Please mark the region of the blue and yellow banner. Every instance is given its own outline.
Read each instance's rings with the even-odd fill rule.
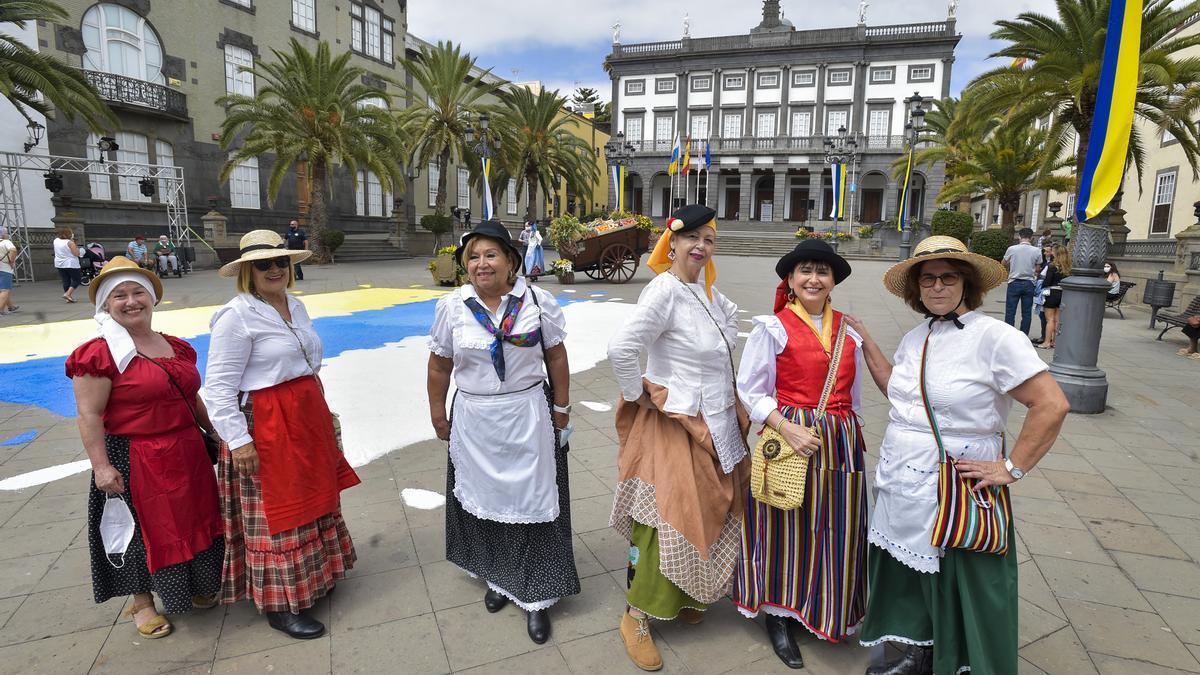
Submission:
[[[612,168],[612,173],[614,188],[616,194],[615,205],[615,210],[620,211],[624,211],[624,192],[625,174],[623,165],[614,165]]]
[[[482,173],[483,197],[482,201],[483,211],[483,217],[481,222],[489,220],[492,218],[494,210],[492,196],[488,176],[490,171],[491,159],[489,156],[482,159]]]
[[[673,176],[679,173],[682,148],[681,147],[680,138],[679,134],[676,134],[674,140],[672,150],[671,161],[668,167],[668,175]]]
[[[908,194],[911,177],[913,157],[913,150],[910,146],[904,178],[901,190],[900,206],[897,219],[897,230],[902,232],[904,224],[908,218],[908,209],[909,205]]]
[[[1097,99],[1086,157],[1076,202],[1076,218],[1081,222],[1095,217],[1109,204],[1119,188],[1124,174],[1128,148],[1134,117],[1136,94],[1140,78],[1140,46],[1143,0],[1111,0],[1108,25],[1097,94]]]
[[[844,217],[844,211],[846,188],[846,168],[844,164],[836,163],[831,166],[832,180],[833,204],[829,218],[838,220]]]

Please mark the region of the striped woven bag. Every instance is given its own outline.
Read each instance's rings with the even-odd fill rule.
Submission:
[[[925,368],[929,339],[928,334],[923,347],[920,374],[920,389],[924,405],[939,451],[940,467],[938,481],[938,506],[931,536],[931,544],[940,547],[955,548],[1004,555],[1008,548],[1008,530],[1012,515],[1008,486],[989,486],[981,490],[974,490],[977,479],[961,477],[955,467],[955,460],[947,455],[926,389]]]

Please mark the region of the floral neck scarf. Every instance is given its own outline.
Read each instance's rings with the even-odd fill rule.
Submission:
[[[489,349],[494,368],[500,381],[504,381],[506,376],[503,343],[506,341],[518,347],[530,347],[541,342],[541,330],[537,329],[527,333],[514,334],[511,332],[524,302],[524,296],[509,301],[498,329],[492,322],[487,311],[476,298],[467,298],[463,301],[471,311],[475,318],[494,339]]]

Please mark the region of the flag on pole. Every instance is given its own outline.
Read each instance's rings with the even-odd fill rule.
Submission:
[[[688,175],[691,169],[691,155],[690,155],[692,140],[689,135],[684,143],[682,165],[681,172],[684,176]]]
[[[833,206],[829,217],[836,220],[841,219],[844,215],[844,209],[846,186],[846,174],[845,165],[838,163],[834,163],[831,168],[833,193]]]
[[[712,158],[711,149],[711,144],[710,140],[706,139],[705,144],[705,156],[704,154],[705,168],[706,170],[711,168],[711,162]]]
[[[620,210],[621,189],[620,180],[620,165],[613,165],[611,169],[614,191],[616,198],[614,201],[614,207],[616,210]]]
[[[913,157],[913,150],[910,146],[904,180],[901,190],[900,207],[897,219],[897,229],[903,231],[903,226],[908,217],[908,191],[911,177]]]
[[[676,175],[680,171],[681,147],[679,134],[677,133],[675,136],[672,149],[671,161],[668,168],[668,174],[672,176]]]
[[[483,222],[492,218],[494,210],[493,206],[492,195],[489,184],[488,175],[490,170],[491,158],[486,157],[481,159],[482,167],[483,201],[482,199],[483,213]]]
[[[1086,157],[1076,202],[1076,216],[1079,223],[1094,218],[1109,204],[1119,188],[1124,174],[1139,79],[1140,44],[1143,0],[1112,0],[1109,11],[1107,32],[1100,73],[1096,104]]]
[[[625,204],[624,200],[625,192],[625,165],[618,165],[619,173],[619,184],[618,210],[624,213],[625,211]]]

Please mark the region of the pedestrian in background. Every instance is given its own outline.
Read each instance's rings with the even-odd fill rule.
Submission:
[[[0,227],[0,316],[17,311],[20,307],[11,303],[11,292],[15,275],[15,267],[17,255],[17,249],[15,245],[9,238],[8,228]]]
[[[153,265],[148,247],[145,243],[145,236],[142,234],[137,234],[134,239],[127,244],[126,256],[137,263],[144,268],[148,269],[152,269]]]
[[[173,272],[177,277],[181,277],[182,273],[180,269],[175,246],[170,241],[167,235],[160,235],[160,236],[154,247],[154,255],[157,260],[157,270],[160,276]]]
[[[309,251],[309,241],[308,236],[305,230],[300,228],[297,220],[291,220],[287,229],[284,234],[287,249],[293,251]],[[294,266],[294,279],[297,281],[302,281],[304,277],[300,263],[297,261]]]
[[[543,238],[536,222],[530,222],[531,229],[527,242],[527,248],[524,257],[524,267],[525,275],[531,282],[536,282],[538,277],[546,272],[542,242]]]
[[[1037,266],[1041,262],[1042,252],[1030,243],[1034,232],[1028,228],[1023,228],[1018,232],[1019,242],[1007,249],[1003,257],[1003,263],[1008,272],[1008,281],[1006,297],[1005,322],[1016,327],[1016,307],[1020,304],[1021,315],[1020,330],[1028,335],[1031,324],[1035,282]]]
[[[73,297],[76,288],[80,286],[82,279],[81,274],[79,249],[73,238],[73,231],[66,227],[61,227],[56,232],[56,237],[52,243],[54,258],[54,265],[59,274],[64,292],[62,298],[68,303],[76,302]]]
[[[1055,247],[1052,261],[1046,265],[1046,272],[1043,282],[1043,294],[1045,299],[1043,306],[1047,321],[1043,342],[1038,347],[1042,349],[1053,349],[1055,345],[1060,326],[1060,309],[1062,298],[1062,292],[1061,281],[1069,275],[1072,263],[1070,250],[1066,246],[1060,245]]]

